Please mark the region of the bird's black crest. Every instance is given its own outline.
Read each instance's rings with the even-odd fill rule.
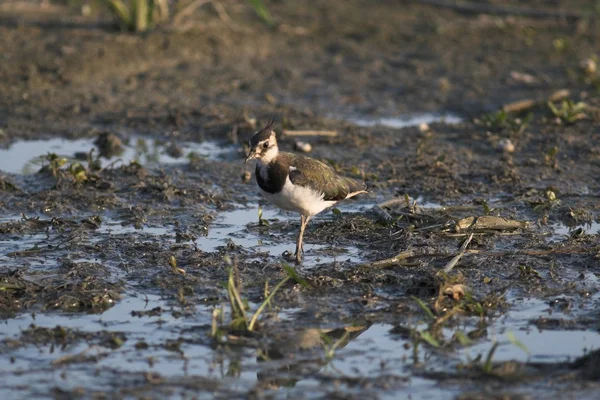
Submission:
[[[262,141],[267,139],[270,137],[271,133],[271,129],[274,124],[274,119],[272,118],[267,124],[266,126],[259,131],[254,134],[250,141],[250,145],[253,147],[257,145]]]
[[[267,130],[271,129],[274,124],[275,120],[274,118],[271,118],[267,124],[262,130]]]

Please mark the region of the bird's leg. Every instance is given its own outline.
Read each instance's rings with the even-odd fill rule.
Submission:
[[[300,263],[302,259],[303,247],[303,237],[305,228],[309,221],[310,217],[301,215],[301,224],[299,233],[297,241],[296,251],[295,253],[296,263]]]
[[[297,263],[301,263],[300,262],[302,258],[302,246],[303,236],[305,225],[305,218],[302,214],[301,217],[301,223],[299,233],[297,239],[296,249],[295,252],[295,258]]]

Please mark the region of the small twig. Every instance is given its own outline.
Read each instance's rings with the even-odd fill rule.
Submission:
[[[516,232],[500,232],[496,230],[482,230],[484,231],[472,232],[475,236],[484,236],[488,235],[501,236],[513,236],[524,235],[529,232],[524,232],[520,231]],[[470,233],[454,233],[442,232],[445,237],[467,237]]]
[[[379,205],[377,204],[372,207],[373,212],[382,220],[386,222],[389,222],[393,220],[393,217]]]
[[[463,310],[460,307],[456,306],[458,307],[454,307],[448,311],[448,312],[441,316],[436,318],[434,322],[434,325],[439,326],[441,326],[452,317],[458,314],[465,314]]]
[[[286,136],[296,137],[309,136],[315,136],[334,137],[338,137],[338,131],[312,130],[283,130],[283,134]]]
[[[473,233],[471,233],[467,239],[465,241],[461,247],[460,252],[449,261],[445,267],[444,270],[446,273],[452,270],[458,262],[463,256],[466,252],[466,248],[470,243],[473,238]]]
[[[477,205],[462,205],[446,206],[442,205],[437,209],[439,210],[448,212],[453,211],[458,212],[465,211],[469,211],[481,209],[481,206]]]
[[[93,361],[97,360],[98,358],[106,356],[108,353],[104,352],[100,352],[99,347],[93,345],[78,353],[74,354],[68,354],[60,357],[52,361],[51,365],[55,366],[62,365],[70,363],[80,363],[88,361],[88,360]],[[99,353],[94,356],[88,356],[87,353],[91,350],[95,350]]]
[[[553,93],[547,98],[531,99],[526,99],[506,104],[501,109],[506,112],[519,113],[540,105],[545,104],[549,101],[555,102],[566,98],[570,96],[570,91],[566,89],[562,89],[557,91]]]
[[[443,224],[436,224],[422,227],[418,228],[416,228],[412,231],[424,231],[432,229],[442,228],[446,228],[441,232],[449,230],[452,226],[453,228],[453,224],[445,223]]]
[[[356,267],[361,268],[383,268],[396,265],[401,261],[415,256],[414,252],[411,250],[406,250],[399,253],[395,256],[390,258],[367,263],[360,264]]]
[[[6,282],[0,282],[0,291],[13,290],[20,290],[25,289],[26,286],[24,284],[20,284],[16,283],[15,284]]]
[[[474,216],[461,219],[456,222],[455,229],[457,233],[465,231],[473,231],[477,232],[493,230],[497,231],[501,231],[521,229],[529,227],[529,223],[525,221],[520,221],[508,219],[503,217],[491,216],[485,216],[473,217]]]
[[[383,202],[378,204],[378,205],[380,208],[389,207],[399,204],[406,203],[406,199],[403,197],[396,197],[398,198],[393,198],[389,200],[387,200]]]
[[[506,104],[502,106],[502,110],[506,112],[518,113],[532,108],[539,104],[538,101],[531,99],[523,99],[525,100],[520,100]]]
[[[384,221],[389,222],[395,219],[383,208],[388,208],[400,204],[406,204],[406,198],[402,197],[396,197],[377,204],[372,207],[373,212]],[[425,218],[434,219],[433,217],[427,214],[423,214],[419,212],[416,212],[419,207],[417,206],[414,211],[407,212],[403,211],[395,210],[394,213],[398,215],[398,216],[415,219]],[[430,229],[436,227],[441,227],[448,226],[448,222],[444,224],[438,224],[430,226],[418,229]]]
[[[560,249],[542,250],[524,250],[501,252],[485,253],[485,255],[490,256],[500,256],[500,257],[508,255],[523,255],[540,256],[544,256],[554,254],[571,254],[569,253],[577,254],[581,254],[590,253],[592,249],[570,248],[558,248]],[[475,251],[474,249],[470,251]]]
[[[311,33],[308,29],[300,26],[293,26],[286,24],[281,24],[277,27],[279,31],[284,33],[293,34],[301,36],[305,36]]]
[[[585,14],[572,11],[561,10],[555,11],[548,11],[535,8],[500,6],[491,5],[474,2],[458,2],[443,0],[417,0],[418,3],[451,9],[455,11],[470,14],[489,14],[501,16],[519,16],[538,19],[546,19],[548,18],[563,19],[574,21],[586,18],[592,18],[592,15]]]
[[[452,256],[455,257],[445,266],[445,272],[453,262],[452,268],[461,259],[457,256],[470,255],[479,255],[485,257],[501,257],[525,255],[534,256],[546,256],[554,254],[585,254],[594,251],[593,249],[573,248],[563,248],[547,250],[527,250],[505,251],[489,252],[473,249],[467,250],[465,245],[468,245],[470,241],[475,234],[470,234],[470,239],[466,240],[460,251],[458,254],[450,253],[426,253],[418,254],[411,250],[407,250],[400,253],[393,257],[357,265],[358,268],[383,268],[396,265],[403,260],[421,258],[444,258]],[[461,250],[463,246],[465,249]]]
[[[44,246],[36,248],[38,244],[37,242],[33,248],[6,253],[6,257],[19,257],[28,256],[39,253],[47,252],[55,250],[61,246],[75,239],[77,235],[73,235],[61,241],[52,247]],[[42,244],[43,242],[38,243]]]
[[[180,25],[181,21],[193,13],[195,10],[204,5],[211,2],[211,0],[195,0],[176,13],[173,18],[172,25],[176,26]]]
[[[124,165],[124,162],[121,158],[117,159],[108,164],[104,167],[100,169],[97,173],[98,174],[99,174],[112,167],[119,162],[123,163]]]
[[[239,32],[243,32],[247,33],[251,31],[241,27],[235,24],[235,23],[231,18],[221,3],[217,1],[212,1],[212,5],[219,17],[228,27],[234,31]]]
[[[489,252],[473,249],[464,251],[467,254],[475,254],[488,257],[494,257],[517,256],[521,255],[540,256],[545,256],[553,254],[581,254],[590,253],[594,249],[576,248],[557,248],[559,249],[541,250],[525,250],[503,251]],[[428,254],[429,256],[436,257],[444,257],[444,253],[439,253],[435,254]],[[420,255],[415,255],[415,257],[424,256],[427,254],[422,254]],[[446,257],[452,254],[445,254]]]

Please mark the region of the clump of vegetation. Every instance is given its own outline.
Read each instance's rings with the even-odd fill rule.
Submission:
[[[228,279],[224,286],[226,287],[229,303],[231,320],[228,325],[224,323],[224,312],[223,308],[216,308],[213,313],[212,330],[211,335],[216,338],[222,335],[223,331],[230,329],[238,331],[243,331],[252,332],[257,330],[258,326],[259,318],[267,307],[270,306],[277,292],[282,288],[284,284],[291,280],[303,286],[308,286],[308,283],[291,267],[284,264],[283,268],[288,275],[269,291],[268,283],[265,283],[264,300],[259,306],[253,314],[248,312],[250,308],[247,300],[243,298],[240,292],[240,288],[239,279],[236,278],[237,272],[237,267],[227,257],[226,262],[230,265]]]
[[[42,166],[39,172],[42,173],[48,173],[58,180],[65,179],[71,179],[78,183],[83,183],[95,176],[93,172],[99,170],[99,162],[93,158],[93,151],[87,154],[87,161],[88,167],[85,166],[80,162],[76,160],[70,160],[55,153],[49,153],[42,158]]]
[[[88,176],[86,168],[80,163],[79,162],[75,162],[68,166],[68,171],[76,182],[80,183],[84,182],[88,180]]]
[[[109,10],[118,22],[122,29],[131,32],[144,32],[170,20],[171,13],[168,0],[105,0]],[[188,0],[187,2],[183,1],[178,1],[179,9],[173,18],[173,23],[177,24],[184,18],[191,14],[199,7],[211,1]],[[275,24],[273,19],[267,8],[262,0],[248,0],[248,2],[258,17],[265,23],[271,27]],[[217,11],[221,14],[225,12],[221,5],[213,4],[215,8],[219,7]]]
[[[516,117],[502,108],[501,110],[491,113],[483,115],[478,122],[479,122],[488,129],[494,132],[498,132],[503,130],[507,130],[514,134],[518,135],[523,133],[531,121],[533,114],[529,113],[524,118]]]
[[[505,301],[502,295],[498,296],[491,294],[480,300],[475,299],[467,286],[462,283],[463,277],[459,275],[452,277],[440,271],[436,276],[439,287],[438,297],[432,307],[417,297],[412,297],[424,314],[427,325],[410,329],[409,333],[413,343],[413,358],[415,363],[419,363],[419,348],[421,344],[437,349],[442,348],[469,347],[476,343],[476,340],[487,334],[487,318],[492,308],[501,307]],[[484,374],[496,376],[503,376],[510,375],[512,371],[506,371],[502,368],[504,363],[494,362],[494,356],[499,346],[507,343],[494,340],[486,354],[480,354],[474,359],[469,359],[468,364],[462,364],[461,368],[478,371]],[[479,322],[474,330],[467,332],[460,329],[451,329],[452,334],[448,336],[449,321],[456,316],[469,316],[478,318]],[[506,336],[507,342],[529,353],[528,349],[512,332],[508,332]]]
[[[258,210],[258,220],[259,226],[265,227],[269,227],[269,222],[267,219],[263,218],[263,212],[262,207],[259,207]]]
[[[167,0],[106,0],[109,9],[118,21],[123,30],[138,32],[143,32],[151,28],[161,22],[168,20],[169,16],[169,8]]]
[[[567,124],[571,124],[579,120],[586,118],[588,116],[585,112],[587,109],[587,104],[583,102],[576,103],[569,99],[567,99],[562,101],[559,105],[556,105],[552,102],[548,102],[548,106],[555,117],[561,122]]]
[[[445,281],[439,282],[440,286],[438,297],[434,305],[433,310],[424,302],[420,299],[413,296],[413,300],[417,303],[427,318],[428,322],[428,326],[423,329],[416,329],[412,332],[413,340],[413,345],[417,348],[419,343],[425,343],[434,348],[452,346],[457,342],[463,346],[468,342],[467,337],[471,337],[470,333],[466,338],[462,332],[458,332],[449,340],[443,337],[442,329],[449,320],[458,315],[466,315],[478,317],[483,323],[488,313],[488,309],[503,301],[504,300],[490,297],[478,302],[472,295],[467,287],[461,283],[463,277],[450,278],[441,272],[440,277],[444,277]]]
[[[540,213],[544,213],[559,205],[560,201],[558,198],[556,193],[553,188],[550,187],[546,189],[543,197],[538,197],[537,199],[525,201],[529,206],[533,208],[534,211]]]
[[[45,171],[50,172],[52,176],[57,177],[59,176],[59,173],[62,167],[68,162],[67,158],[61,157],[55,153],[48,153],[44,160],[49,164],[43,166],[40,172]]]
[[[516,372],[513,368],[506,368],[506,363],[494,363],[493,359],[497,349],[502,343],[495,340],[484,359],[481,354],[475,359],[471,361],[471,364],[464,367],[475,367],[481,370],[485,374],[500,377],[510,376]],[[517,338],[513,332],[507,332],[506,337],[509,343],[517,347],[529,355],[530,353],[529,349],[519,340]]]

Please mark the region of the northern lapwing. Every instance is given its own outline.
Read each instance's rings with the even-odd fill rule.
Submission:
[[[301,262],[303,250],[303,237],[306,226],[311,218],[325,209],[332,206],[338,202],[366,192],[366,186],[363,182],[338,175],[331,167],[320,161],[305,156],[279,151],[275,132],[272,128],[274,120],[271,120],[265,127],[254,134],[249,142],[250,150],[246,160],[257,159],[255,172],[257,183],[263,194],[269,201],[282,209],[299,213],[301,217],[301,222],[295,252],[295,258],[297,263]]]

